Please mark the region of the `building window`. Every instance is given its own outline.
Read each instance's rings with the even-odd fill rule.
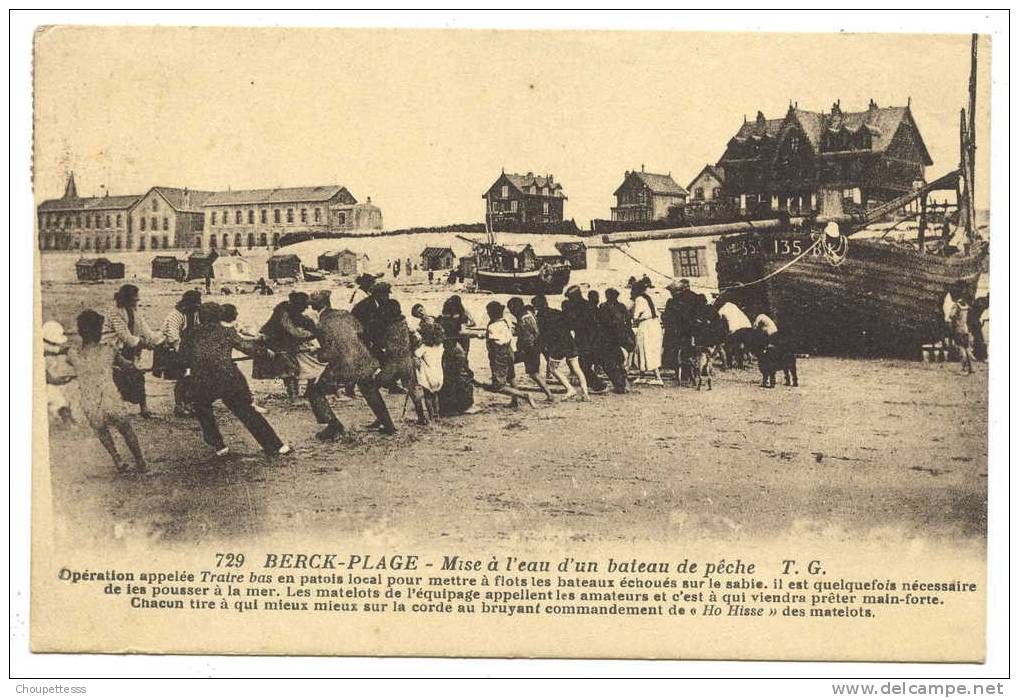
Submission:
[[[346,216],[344,212],[337,212],[337,221],[338,225],[342,226],[346,224]]]
[[[119,250],[120,249],[122,248],[122,240],[121,236],[117,235],[115,239],[115,248]]]
[[[168,217],[164,217],[162,220],[162,228],[164,231],[168,231],[169,227],[168,221]]]
[[[162,246],[164,249],[169,248],[169,241],[168,236],[164,235],[163,237],[162,235]]]
[[[239,210],[235,211],[235,224],[241,224],[243,219],[242,214],[243,216],[242,211]]]
[[[274,233],[272,237],[272,244],[275,248],[279,246],[280,233]]]
[[[294,213],[292,208],[288,208],[286,212],[286,222],[289,223],[293,223],[294,221]]]
[[[140,221],[140,228],[141,232],[146,230],[146,218],[141,216]]]
[[[517,210],[517,206],[518,202],[516,200],[512,200],[511,202],[510,200],[510,211],[512,212],[516,212]]]
[[[210,235],[209,241],[210,249],[215,249],[217,246],[217,239],[215,235]]]
[[[150,221],[152,230],[157,230],[158,228],[158,222],[157,217],[153,216]]]
[[[307,209],[303,208],[301,209],[300,210],[300,220],[303,224],[307,222]]]
[[[505,198],[504,199],[509,197],[509,186],[504,184],[501,189],[501,198]]]
[[[91,249],[91,238],[86,238],[85,240],[84,249],[88,250]]]
[[[81,217],[82,216],[78,215],[75,218],[75,225],[78,229],[82,227],[82,222]]]
[[[242,246],[242,234],[239,232],[235,234],[234,241],[234,246],[238,248]]]
[[[267,237],[266,233],[262,232],[259,238],[259,245],[262,246],[267,246],[268,244]]]
[[[268,220],[268,210],[266,209],[261,209],[260,215],[260,219],[262,224],[267,224]]]
[[[85,226],[87,229],[91,228],[91,218],[87,215],[85,218]]]
[[[694,189],[694,200],[704,200],[704,189],[701,187],[699,187]]]
[[[544,215],[548,215],[550,210],[550,206],[549,201],[545,200],[547,201],[543,201],[543,213]]]
[[[154,212],[158,211],[158,200],[154,197],[152,200],[152,211]]]
[[[214,226],[217,224],[217,213],[213,211],[211,218],[211,225]]]
[[[315,208],[313,212],[314,219],[315,223],[320,222],[321,216],[321,212],[320,208]]]
[[[222,247],[224,248],[228,248],[229,246],[229,238],[228,234],[224,233],[222,237]]]
[[[159,248],[159,242],[157,237],[152,235],[151,240],[151,249],[155,250]]]
[[[111,218],[108,214],[105,218],[105,227],[109,228],[110,226],[111,228]]]
[[[254,224],[254,218],[255,214],[254,209],[250,209],[248,212],[247,220],[248,224]]]
[[[702,247],[685,247],[673,249],[672,251],[674,271],[676,276],[683,277],[699,277],[706,274],[705,254],[706,248]]]
[[[254,233],[249,233],[247,239],[247,246],[249,250],[253,248],[255,244],[255,237]]]
[[[202,247],[202,239],[201,235],[196,235],[194,239],[194,247],[201,249]]]
[[[280,209],[274,209],[273,215],[274,221],[276,224],[280,223]]]

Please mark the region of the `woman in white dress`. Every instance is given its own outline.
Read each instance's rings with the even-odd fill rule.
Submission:
[[[654,303],[646,293],[647,287],[643,282],[638,282],[631,286],[631,298],[633,302],[631,310],[632,321],[635,329],[636,341],[635,357],[640,377],[634,382],[660,386],[664,385],[660,373],[662,352],[663,330]],[[654,375],[652,379],[644,380],[645,373]]]

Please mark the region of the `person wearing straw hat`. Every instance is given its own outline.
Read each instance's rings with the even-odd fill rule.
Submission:
[[[106,311],[103,329],[103,341],[112,343],[117,351],[119,360],[114,371],[114,381],[124,400],[139,406],[139,413],[144,418],[150,418],[153,414],[148,410],[145,386],[145,377],[138,365],[143,349],[153,349],[163,343],[165,337],[159,332],[151,329],[142,313],[138,309],[140,299],[138,287],[132,284],[126,284],[121,286],[114,295],[115,305]]]
[[[660,373],[662,354],[662,326],[654,303],[647,293],[648,285],[642,280],[637,282],[629,289],[632,302],[631,315],[636,337],[636,359],[639,376],[635,382],[659,386],[664,385]],[[653,378],[645,379],[644,374],[652,374]]]

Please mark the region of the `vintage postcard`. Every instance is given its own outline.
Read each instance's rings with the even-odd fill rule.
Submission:
[[[977,35],[59,26],[39,26],[34,37],[33,171],[37,280],[33,417],[31,646],[34,652],[933,661],[984,662],[987,593],[988,385],[990,260],[989,159],[991,40]]]

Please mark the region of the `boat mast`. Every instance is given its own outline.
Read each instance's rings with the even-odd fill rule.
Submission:
[[[976,234],[976,194],[973,189],[976,169],[976,47],[977,35],[973,34],[970,44],[969,67],[969,127],[967,149],[969,165],[966,171],[966,190],[969,194],[969,225],[967,232],[971,238]]]
[[[978,34],[973,34],[971,38],[971,69],[969,83],[968,115],[964,108],[960,121],[961,135],[960,142],[961,150],[960,154],[964,193],[965,219],[959,222],[965,225],[967,237],[972,239],[976,236],[976,226],[974,180],[976,140],[975,135],[975,123],[977,76],[977,50]]]

